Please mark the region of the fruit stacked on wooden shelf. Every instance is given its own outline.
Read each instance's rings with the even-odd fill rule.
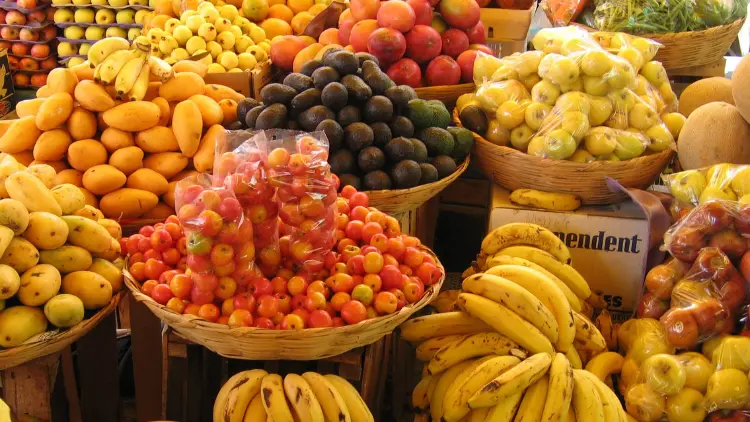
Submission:
[[[288,128],[309,131],[324,131],[330,144],[330,161],[333,172],[339,176],[342,186],[350,185],[363,190],[400,189],[409,188],[439,180],[450,175],[471,150],[473,138],[469,130],[450,126],[450,114],[442,102],[420,100],[412,88],[405,85],[397,86],[377,65],[378,59],[367,53],[354,53],[335,47],[326,49],[318,58],[306,62],[299,71],[286,76],[282,82],[266,85],[261,92],[262,103],[248,99],[238,107],[240,121],[252,129]]]
[[[256,369],[241,372],[231,377],[222,387],[215,401],[213,409],[213,421],[263,421],[272,420],[276,422],[313,421],[333,421],[374,422],[374,418],[356,388],[343,378],[332,374],[323,375],[315,372],[308,372],[301,374],[288,374],[283,377],[277,374],[270,374],[263,370]]]
[[[463,126],[479,134],[496,145],[507,146],[538,157],[584,163],[599,160],[622,161],[675,148],[675,141],[685,121],[685,117],[676,112],[676,100],[662,63],[653,60],[659,45],[649,40],[620,33],[591,35],[576,27],[543,29],[531,40],[536,50],[499,59],[483,54],[474,63],[474,78],[478,87],[475,94],[467,94],[459,99],[457,106]]]
[[[70,183],[80,187],[91,204],[98,204],[107,218],[163,218],[174,213],[173,191],[177,181],[196,170],[205,171],[213,167],[215,142],[236,118],[236,103],[244,97],[228,87],[205,83],[202,77],[190,71],[193,63],[178,64],[174,69],[162,60],[148,54],[148,41],[136,39],[132,46],[123,38],[107,38],[98,42],[89,50],[87,62],[71,69],[57,68],[51,72],[46,85],[39,89],[36,99],[19,102],[17,108],[18,120],[7,121],[7,130],[0,140],[0,152],[12,154],[21,162],[27,164],[31,162],[51,164],[58,172],[59,183]],[[148,82],[153,76],[158,82]]]
[[[16,88],[38,87],[44,85],[48,72],[58,65],[52,49],[56,34],[56,29],[52,23],[52,15],[54,11],[47,3],[30,0],[22,0],[15,2],[3,2],[0,8],[0,49],[6,49],[9,54],[8,58],[13,76],[13,81]]]
[[[116,221],[104,218],[100,211],[86,203],[84,195],[77,187],[70,184],[55,184],[56,174],[52,167],[42,164],[25,167],[8,154],[0,154],[0,169],[3,181],[2,189],[5,199],[0,199],[0,310],[0,346],[7,348],[17,346],[52,327],[69,328],[108,304],[121,288],[123,280],[120,247],[121,228]]]

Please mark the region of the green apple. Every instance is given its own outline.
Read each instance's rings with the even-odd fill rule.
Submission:
[[[148,0],[128,0],[128,4],[131,6],[148,6]]]
[[[655,61],[649,61],[643,65],[641,73],[652,85],[658,89],[663,83],[668,82],[667,74],[665,69],[661,62]]]
[[[83,43],[79,45],[79,50],[78,54],[83,55],[87,55],[92,45],[93,44],[87,43]]]
[[[724,189],[712,186],[709,186],[704,189],[699,198],[699,203],[702,204],[708,201],[712,200],[716,200],[737,201],[737,196],[730,188]]]
[[[72,10],[68,8],[58,8],[54,14],[53,19],[55,23],[71,23],[75,22],[74,18],[74,14]]]
[[[581,58],[581,69],[584,75],[594,77],[601,77],[608,73],[612,68],[613,63],[609,53],[603,50],[597,49],[593,49],[584,53]]]
[[[566,160],[578,163],[587,163],[595,161],[595,157],[587,151],[579,148]]]
[[[561,94],[559,87],[550,81],[544,79],[534,86],[531,91],[532,101],[554,106],[558,98]]]
[[[83,28],[76,26],[71,26],[64,29],[64,36],[65,38],[74,39],[80,39],[84,38],[84,36],[85,32]]]
[[[571,156],[575,151],[577,147],[577,143],[574,137],[567,131],[560,129],[552,131],[544,137],[544,157],[549,159],[562,160]]]
[[[650,142],[648,146],[648,150],[659,152],[674,146],[675,142],[674,138],[665,124],[658,124],[646,130],[645,135],[649,137]]]
[[[671,113],[662,114],[661,118],[663,122],[667,127],[674,138],[677,139],[687,119],[682,114],[675,112]]]
[[[632,66],[626,60],[620,59],[616,59],[611,70],[607,75],[607,80],[613,90],[618,90],[623,89],[631,85],[631,84],[635,78],[635,72]]]
[[[489,121],[487,132],[484,137],[493,144],[501,146],[508,146],[510,139],[510,131],[502,126],[494,119]],[[251,54],[249,53],[242,53],[240,56],[244,54]]]
[[[684,387],[687,377],[687,372],[680,362],[674,355],[668,354],[656,354],[646,359],[641,366],[641,370],[645,377],[646,382],[655,392],[665,395],[672,395],[677,393]]]
[[[117,12],[115,19],[118,24],[131,24],[135,23],[135,18],[136,12],[131,9],[125,9]]]
[[[539,51],[528,51],[521,54],[518,58],[518,73],[520,78],[525,78],[533,74],[537,73],[541,60],[544,56],[543,52]]]
[[[606,95],[609,91],[610,87],[608,83],[604,78],[591,76],[583,76],[583,86],[585,92],[591,95],[597,96],[601,96]]]
[[[532,130],[536,131],[540,129],[545,119],[551,111],[552,109],[549,105],[539,102],[533,102],[525,108],[524,117],[525,122]]]
[[[79,6],[83,6],[91,4],[91,1],[89,0],[72,0],[72,3],[75,5]]]
[[[590,125],[588,115],[578,111],[568,111],[562,113],[561,129],[569,133],[579,142],[590,129]]]
[[[677,358],[685,369],[686,373],[686,378],[685,387],[696,390],[704,394],[708,385],[708,380],[714,371],[714,366],[706,357],[699,353],[695,352],[687,352],[677,355]]]
[[[644,153],[649,140],[643,135],[627,131],[618,130],[616,133],[617,144],[614,153],[616,156],[622,160],[627,160],[638,157]]]
[[[731,368],[718,370],[709,378],[704,404],[711,409],[744,409],[746,405],[750,404],[750,385],[747,374],[737,369]]]
[[[554,64],[545,75],[540,75],[550,79],[553,82],[559,85],[571,85],[579,76],[579,68],[574,58],[562,57],[555,60]]]
[[[91,0],[91,4],[94,5],[103,6],[107,6],[108,4],[107,0]]]
[[[607,155],[614,152],[616,145],[616,140],[613,129],[606,127],[594,127],[584,137],[584,146],[587,151],[594,155]]]
[[[608,97],[600,96],[589,96],[590,105],[589,118],[591,126],[595,127],[603,125],[612,113],[613,109],[612,101]]]
[[[134,19],[136,24],[142,24],[146,16],[148,15],[149,11],[145,9],[142,9],[135,12],[135,17]],[[169,19],[173,19],[175,18],[171,18]]]
[[[665,397],[656,392],[647,384],[642,383],[632,386],[626,393],[625,398],[626,408],[627,412],[641,422],[653,422],[660,421],[666,409],[666,401]]]
[[[697,170],[688,170],[674,174],[669,180],[669,185],[670,191],[678,201],[686,204],[697,203],[701,195],[707,184],[705,178],[701,172]],[[701,391],[705,391],[705,387],[704,389],[698,389]]]
[[[109,5],[113,7],[123,7],[128,5],[128,4],[127,0],[108,0]]]
[[[669,421],[692,422],[702,422],[706,417],[707,412],[703,405],[703,395],[697,390],[690,388],[685,388],[674,395],[667,398],[666,406],[666,413]]]
[[[95,15],[95,20],[97,24],[104,25],[110,24],[114,23],[115,19],[115,12],[110,9],[98,9]]]
[[[527,154],[538,157],[545,157],[545,137],[538,136],[533,138],[532,138],[527,147]]]
[[[119,27],[110,27],[108,28],[107,28],[105,33],[105,37],[112,37],[127,38],[127,30],[124,29]]]
[[[510,141],[513,147],[521,151],[526,151],[529,143],[534,135],[534,131],[525,124],[521,124],[510,131]],[[511,129],[506,126],[502,126],[508,129]]]
[[[658,120],[658,116],[654,110],[646,104],[642,102],[638,102],[628,114],[629,126],[641,130],[646,130],[655,124]]]
[[[131,41],[138,37],[141,33],[141,29],[139,28],[129,28],[127,34],[127,39]]]
[[[95,19],[95,10],[88,8],[82,8],[76,10],[74,16],[74,21],[77,23],[94,23]]]
[[[587,115],[589,114],[591,105],[589,98],[589,96],[581,92],[569,92],[560,96],[555,103],[555,108],[561,113],[572,111],[577,111]]]
[[[73,44],[69,42],[60,42],[57,47],[58,56],[67,56],[74,55],[78,54],[78,46]]]

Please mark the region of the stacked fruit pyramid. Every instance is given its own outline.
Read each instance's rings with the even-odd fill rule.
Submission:
[[[52,15],[54,11],[48,4],[34,0],[22,0],[17,2],[4,2],[0,7],[0,48],[8,51],[8,58],[13,76],[13,81],[16,88],[38,87],[44,85],[49,71],[56,67],[57,63],[52,50],[54,40],[56,36],[56,29],[52,24]]]
[[[289,374],[282,378],[279,374],[269,374],[263,370],[251,370],[238,373],[229,379],[221,389],[215,401],[213,411],[213,421],[266,421],[270,420],[281,422],[308,421],[332,421],[375,422],[372,414],[354,386],[339,376],[330,374],[324,375],[314,372],[306,372],[301,375]]]
[[[143,37],[135,40],[132,46],[124,38],[107,38],[98,42],[88,51],[88,61],[73,68],[59,68],[52,71],[46,85],[39,89],[36,99],[19,102],[17,109],[19,119],[8,121],[7,130],[0,139],[0,152],[12,154],[22,163],[46,163],[57,169],[59,182],[79,186],[90,204],[100,207],[107,218],[163,218],[174,213],[173,193],[176,182],[194,171],[188,165],[201,172],[213,165],[215,141],[225,133],[224,125],[229,125],[236,120],[236,105],[244,97],[228,87],[205,83],[202,77],[192,71],[192,63],[174,66],[179,72],[159,58],[149,55],[149,41]],[[158,82],[149,82],[152,77]]]
[[[145,18],[150,9],[147,0],[54,0],[53,5],[56,9],[54,13],[54,22],[61,30],[62,36],[57,47],[58,56],[61,64],[71,67],[81,64],[85,59],[91,46],[98,40],[111,37],[118,37],[132,41],[141,34]]]
[[[55,184],[56,173],[50,166],[42,164],[25,167],[8,154],[0,154],[0,168],[3,174],[2,192],[6,198],[0,201],[0,310],[0,346],[7,348],[17,346],[48,329],[49,324],[61,328],[71,327],[82,321],[89,313],[106,306],[121,288],[123,281],[120,245],[121,228],[116,221],[104,218],[100,211],[86,204],[84,196],[77,187],[69,184]]]
[[[413,392],[413,405],[420,420],[460,421],[561,420],[572,418],[583,421],[626,421],[625,412],[615,394],[605,383],[608,374],[599,356],[606,356],[606,341],[594,324],[580,312],[591,292],[586,282],[570,265],[571,259],[568,249],[551,231],[529,223],[514,223],[497,228],[484,239],[477,267],[485,271],[465,277],[459,294],[442,293],[451,297],[447,306],[440,306],[444,312],[412,319],[401,326],[401,336],[417,345],[417,357],[426,363],[422,379]]]

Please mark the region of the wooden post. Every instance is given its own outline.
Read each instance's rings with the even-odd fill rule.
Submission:
[[[80,390],[82,416],[84,421],[114,421],[119,420],[119,372],[117,354],[116,315],[112,313],[106,317],[90,332],[77,341],[78,361],[78,374]]]
[[[52,421],[53,415],[51,399],[60,361],[60,353],[39,358],[19,366],[2,371],[3,399],[17,416],[26,415],[46,421]]]
[[[162,415],[161,405],[162,391],[161,330],[161,322],[145,305],[138,302],[129,294],[130,312],[131,336],[137,416],[139,422],[147,422],[161,419]]]

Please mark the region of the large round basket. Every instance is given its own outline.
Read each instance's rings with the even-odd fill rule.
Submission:
[[[213,323],[195,316],[179,314],[158,303],[141,291],[139,285],[127,271],[125,271],[125,283],[137,301],[144,303],[156,316],[172,328],[181,336],[193,342],[204,346],[225,358],[252,360],[317,360],[339,355],[353,349],[374,343],[391,332],[416,312],[431,302],[439,293],[444,277],[426,291],[422,299],[415,303],[404,307],[396,313],[364,321],[357,324],[331,328],[314,328],[294,331],[276,330],[247,327],[232,328],[223,324]],[[423,248],[433,256],[436,262],[442,268],[436,256],[428,249]]]
[[[425,203],[438,194],[461,175],[468,167],[470,160],[468,155],[465,160],[461,163],[451,175],[435,182],[407,189],[386,190],[372,191],[366,191],[369,198],[369,205],[381,211],[391,214],[405,213],[418,208]]]
[[[511,191],[522,188],[534,189],[543,191],[571,193],[579,197],[584,204],[599,205],[621,202],[627,198],[625,194],[611,191],[605,182],[607,177],[615,179],[624,187],[645,189],[651,185],[669,163],[673,153],[671,149],[655,154],[647,155],[625,161],[596,161],[588,163],[576,163],[568,161],[547,159],[533,156],[509,147],[495,145],[474,133],[475,144],[472,153],[476,164],[486,176],[499,185]],[[457,126],[462,126],[456,109],[452,117]]]
[[[710,64],[721,60],[726,54],[732,44],[736,40],[740,30],[744,23],[745,17],[732,23],[712,27],[704,30],[674,33],[637,35],[645,38],[649,38],[662,44],[654,59],[661,62],[666,69],[677,69]],[[594,29],[583,25],[575,24],[589,31],[595,31]]]
[[[31,338],[19,346],[0,351],[0,370],[18,366],[35,359],[57,353],[78,339],[90,332],[103,319],[115,310],[125,292],[123,291],[113,296],[108,305],[98,311],[91,317],[82,321],[76,325],[68,329],[63,330],[59,329],[45,332]]]
[[[474,92],[476,86],[472,83],[466,83],[464,84],[454,85],[417,88],[415,90],[420,99],[429,100],[438,100],[447,104],[450,108],[455,104],[459,96],[465,94]]]

